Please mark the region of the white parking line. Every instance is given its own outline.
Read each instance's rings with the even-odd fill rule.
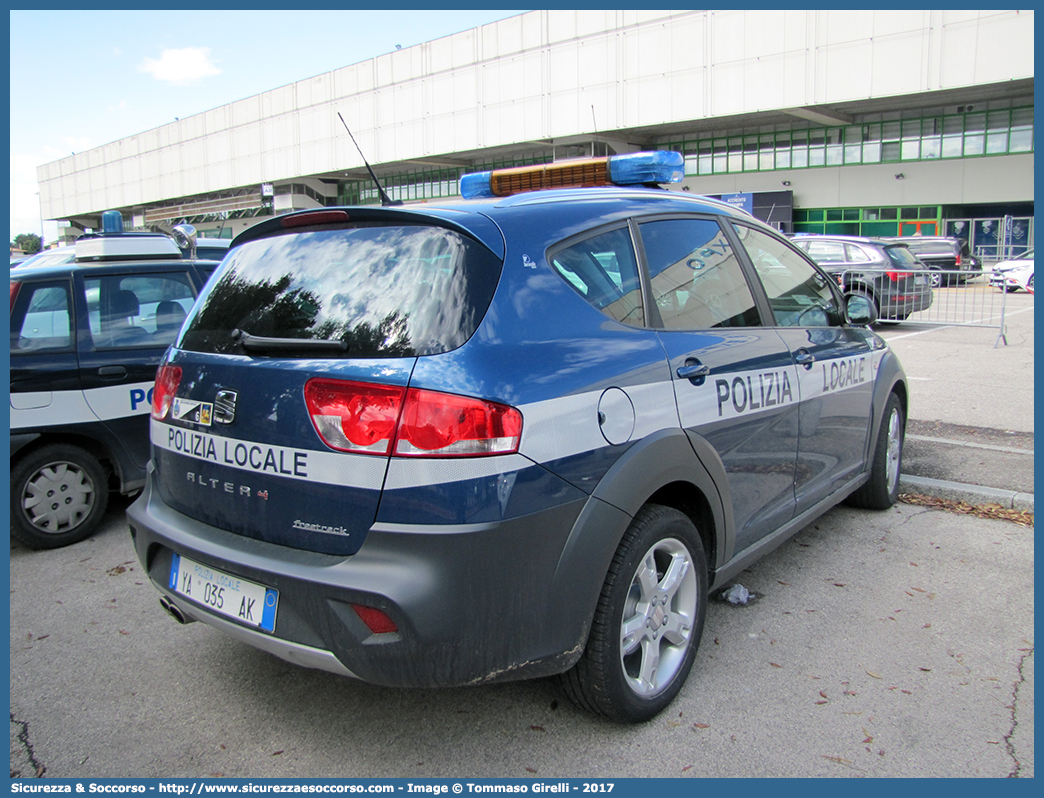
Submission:
[[[907,434],[905,439],[974,448],[995,451],[1028,455],[1034,455],[1033,449],[1027,449],[953,440],[912,434]]]

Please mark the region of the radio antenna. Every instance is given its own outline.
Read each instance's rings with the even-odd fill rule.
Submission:
[[[392,200],[383,188],[347,125],[340,112],[336,112],[361,157],[368,172],[378,191],[381,201],[382,206],[398,206],[403,205],[402,200]]]

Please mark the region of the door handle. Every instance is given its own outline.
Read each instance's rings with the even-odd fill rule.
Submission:
[[[117,365],[118,366],[103,366],[98,369],[98,375],[101,377],[115,379],[122,378],[127,376],[127,372],[125,367]]]
[[[706,377],[710,375],[711,371],[710,367],[701,363],[698,359],[690,358],[685,361],[685,364],[677,369],[677,376],[682,379],[687,379],[694,385],[702,385]]]
[[[794,357],[795,361],[798,365],[804,366],[807,370],[811,369],[815,361],[815,357],[807,350],[802,348],[802,349],[797,350]]]

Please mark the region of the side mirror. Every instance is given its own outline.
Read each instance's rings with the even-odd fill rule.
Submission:
[[[849,323],[858,326],[867,326],[876,322],[878,317],[875,306],[871,300],[866,296],[861,294],[852,294],[846,297],[845,310]]]
[[[187,250],[189,259],[195,259],[196,255],[196,248],[197,232],[193,225],[189,224],[182,224],[174,227],[172,231],[173,238],[180,249]]]

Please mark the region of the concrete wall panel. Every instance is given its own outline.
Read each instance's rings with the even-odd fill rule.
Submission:
[[[336,114],[340,110],[372,163],[393,162],[549,137],[562,137],[712,117],[930,91],[1034,76],[1032,11],[819,10],[622,11],[589,9],[536,11],[384,55],[191,116],[39,168],[41,206],[46,219],[98,211],[109,197],[106,187],[137,180],[139,189],[122,188],[123,195],[149,202],[175,198],[166,191],[211,192],[255,182],[290,179],[315,172],[355,168],[362,163],[353,147],[345,147]],[[163,149],[177,149],[180,178],[161,171],[176,161],[154,157]],[[134,170],[106,168],[134,158]]]

